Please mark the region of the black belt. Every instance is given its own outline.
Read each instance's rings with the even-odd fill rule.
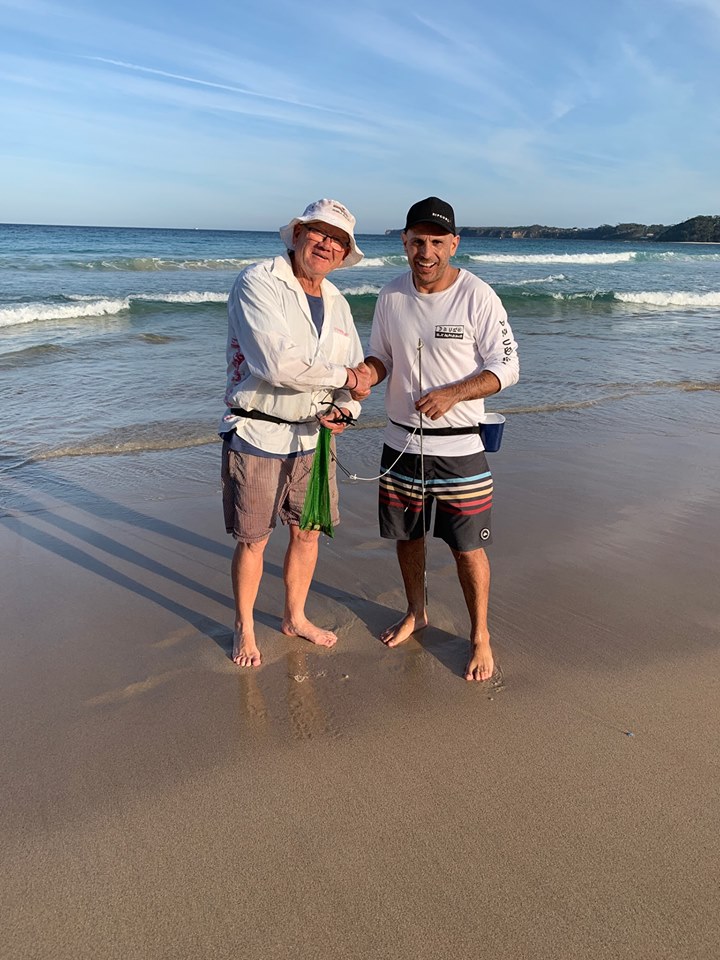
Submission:
[[[294,421],[285,420],[257,410],[247,410],[243,408],[237,408],[233,407],[229,409],[233,415],[250,419],[263,421],[280,424],[287,424],[294,425],[313,422],[312,420]]]
[[[481,434],[481,424],[474,426],[451,428],[453,427],[443,428],[422,428],[423,435],[444,436]],[[405,425],[397,422],[389,418],[391,423],[409,432],[417,431],[421,428],[418,426],[414,427]]]

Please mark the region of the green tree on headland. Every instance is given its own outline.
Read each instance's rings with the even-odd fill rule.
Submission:
[[[485,227],[459,227],[459,235],[468,237],[502,239],[571,239],[621,241],[700,242],[720,242],[720,216],[698,216],[672,226],[657,224],[647,225],[635,223],[603,224],[597,227],[585,228],[573,227],[569,228],[544,226],[539,224],[508,227],[489,226]],[[386,230],[387,235],[399,236],[402,231],[398,229]]]
[[[720,243],[720,216],[698,216],[666,228],[655,238],[664,242],[707,242]]]

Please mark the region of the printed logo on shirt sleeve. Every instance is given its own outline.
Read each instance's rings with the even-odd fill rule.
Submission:
[[[502,363],[509,363],[514,352],[512,344],[513,342],[510,336],[509,329],[505,322],[501,321],[501,332],[504,355],[502,359]]]
[[[234,336],[231,340],[231,347],[234,351],[231,360],[232,371],[231,378],[231,382],[234,384],[241,382],[244,377],[241,371],[241,367],[245,359],[237,339]]]

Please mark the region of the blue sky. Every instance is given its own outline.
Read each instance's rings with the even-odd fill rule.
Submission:
[[[0,0],[0,221],[274,230],[318,196],[335,196],[354,210],[362,233],[400,226],[409,203],[433,193],[451,201],[462,225],[544,224],[578,226],[629,221],[673,223],[701,213],[720,214],[720,0],[447,0],[440,2],[286,0],[150,0]]]

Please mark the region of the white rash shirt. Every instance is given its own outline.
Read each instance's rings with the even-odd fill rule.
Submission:
[[[324,309],[324,323],[319,335],[312,319],[307,297],[293,273],[288,255],[252,265],[240,274],[231,290],[228,303],[227,382],[225,401],[228,407],[257,410],[289,421],[307,421],[303,423],[273,423],[238,417],[227,410],[218,429],[223,434],[233,430],[246,442],[270,454],[304,453],[315,449],[320,428],[316,415],[330,412],[329,401],[359,416],[360,406],[343,387],[347,376],[346,367],[355,367],[362,358],[362,349],[347,300],[329,280],[323,278],[321,286]]]
[[[519,375],[517,347],[503,304],[488,284],[461,268],[452,286],[438,293],[422,294],[417,291],[409,271],[389,283],[380,291],[375,309],[368,353],[382,362],[388,373],[385,402],[388,419],[412,427],[420,426],[420,416],[414,405],[419,398],[432,390],[461,381],[487,370],[496,375],[503,389],[517,382]],[[422,450],[429,455],[463,456],[483,450],[479,434],[439,437],[425,433]],[[485,410],[483,399],[459,401],[443,416],[434,421],[422,418],[425,430],[449,427],[477,426]],[[389,422],[385,432],[385,442],[394,449],[404,450],[409,432]],[[420,452],[419,432],[406,447],[408,452]]]

